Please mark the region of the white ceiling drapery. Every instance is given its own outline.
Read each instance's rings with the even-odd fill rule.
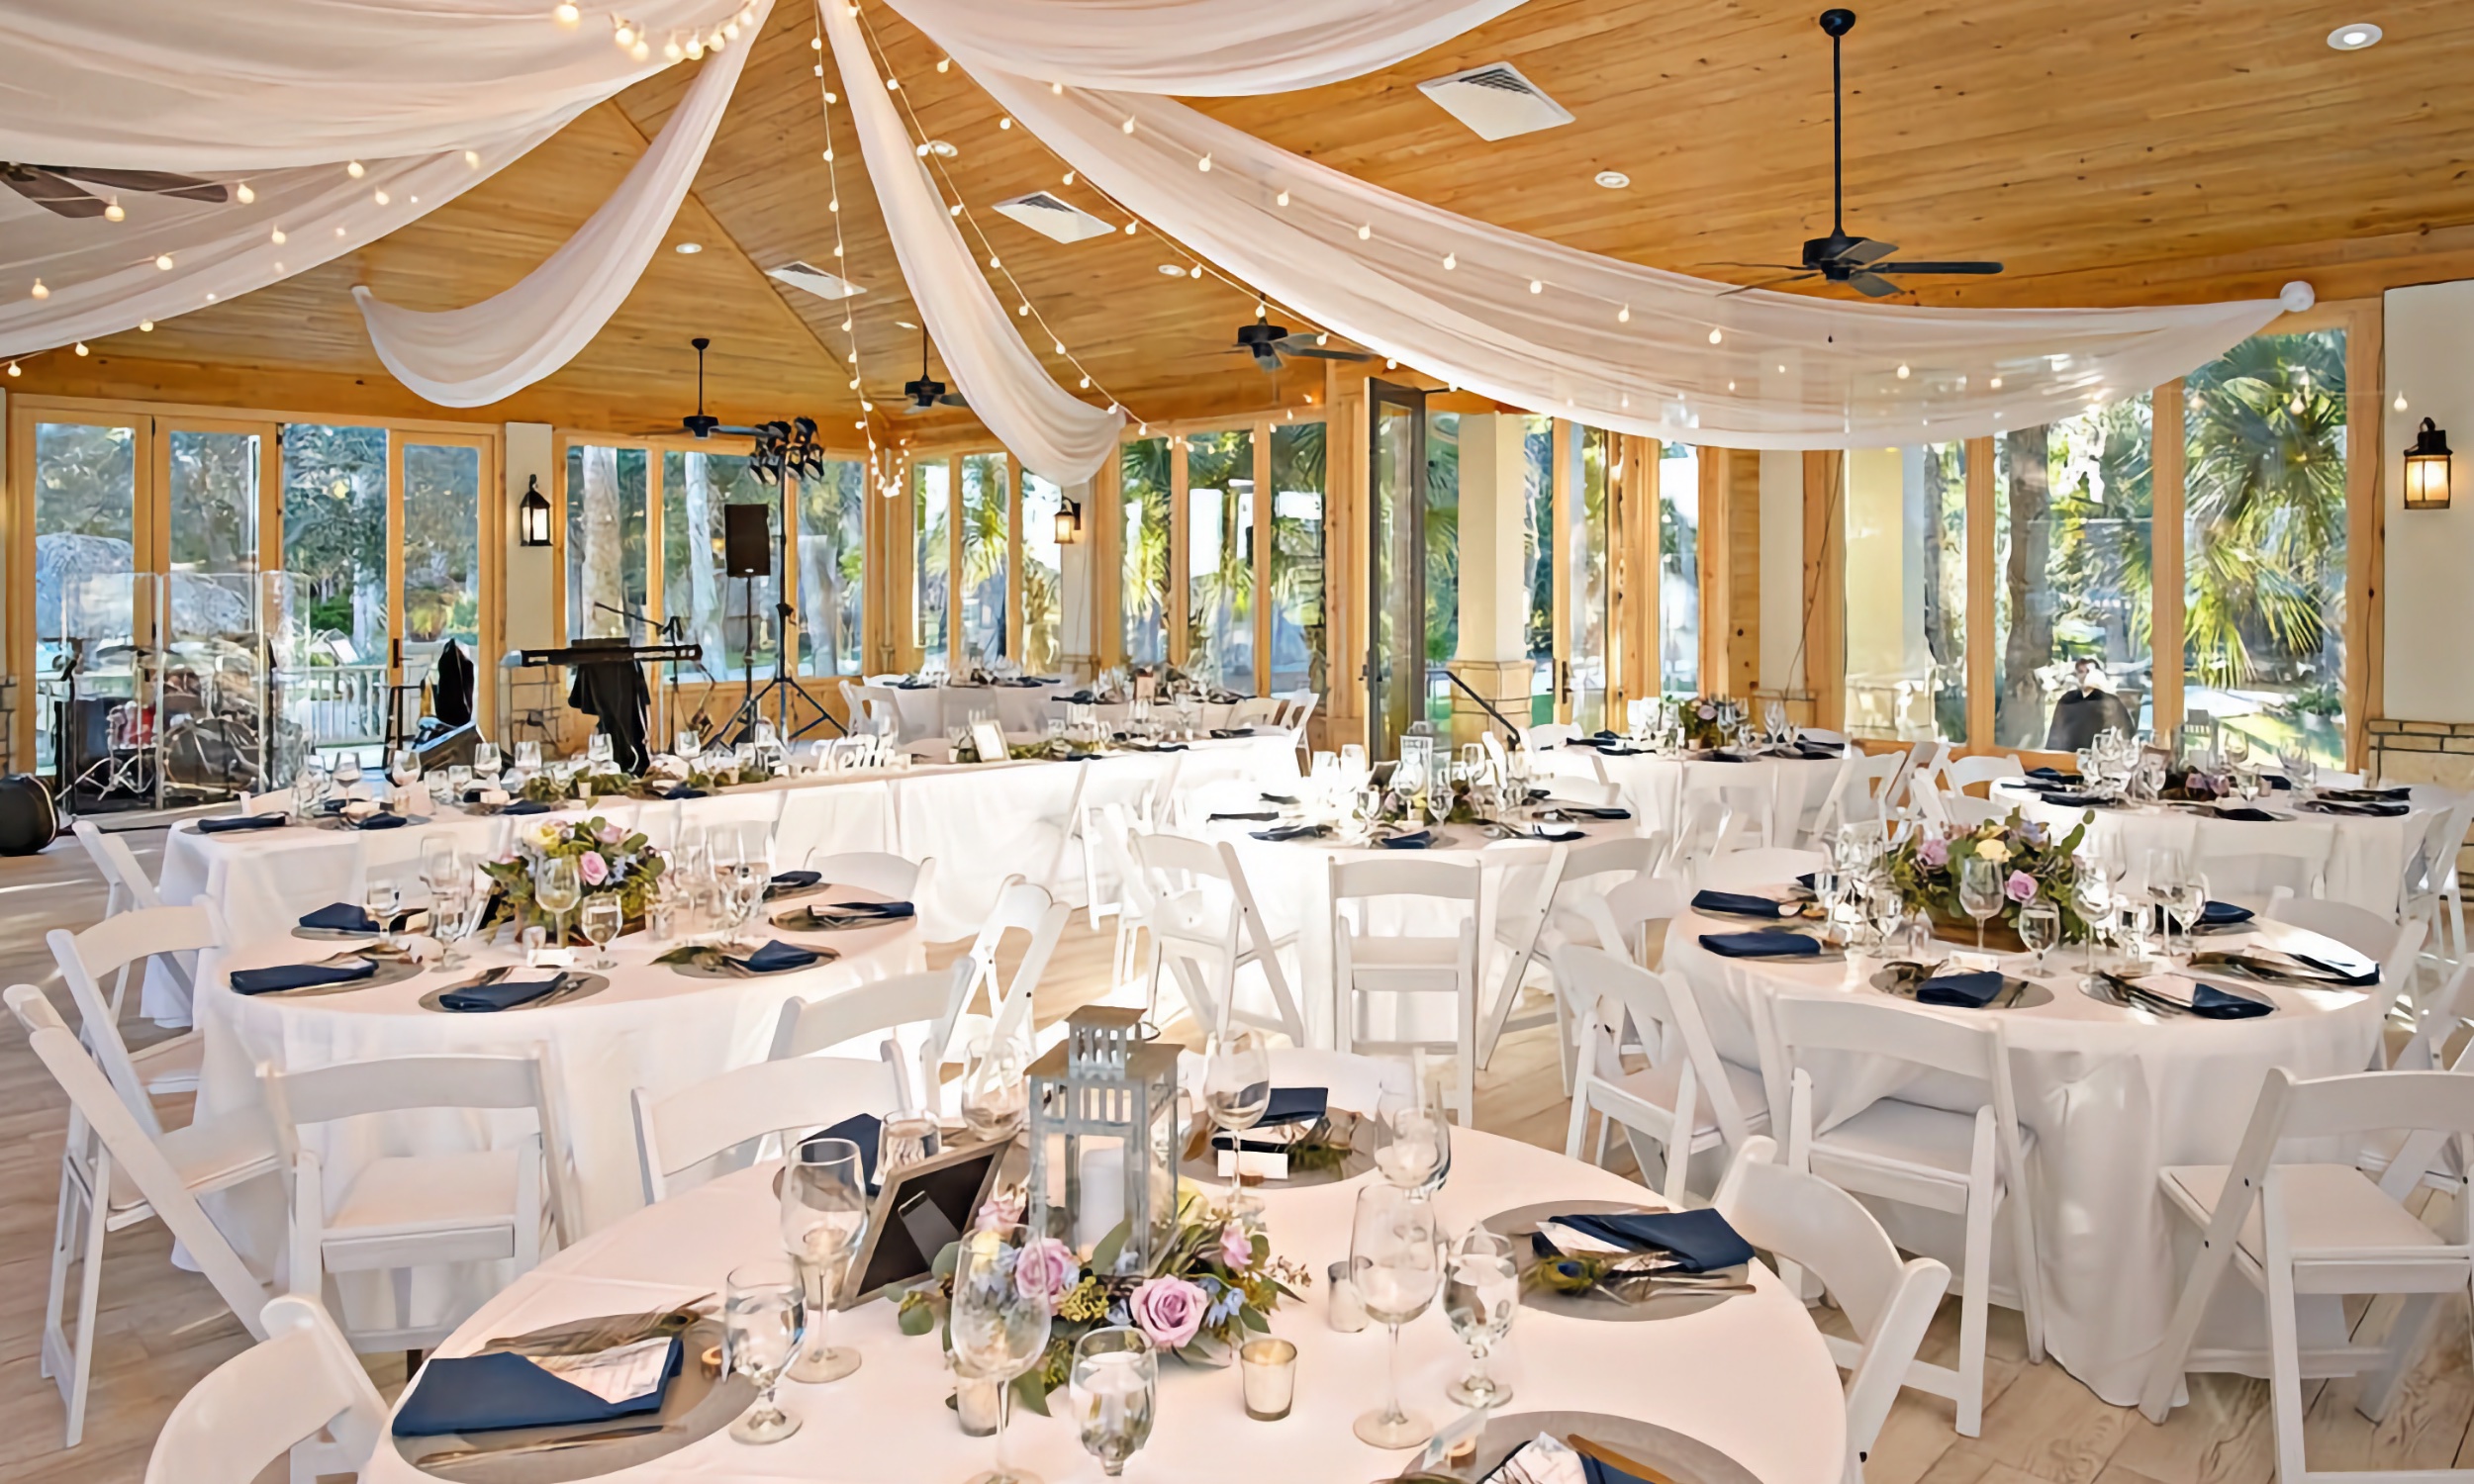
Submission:
[[[1031,471],[1064,488],[1086,481],[1114,453],[1124,417],[1076,399],[1055,383],[1021,339],[1011,316],[997,298],[921,164],[853,18],[841,0],[819,0],[818,10],[850,103],[866,163],[906,286],[958,388],[987,428]]]
[[[752,47],[736,46],[706,58],[679,105],[618,188],[569,240],[519,283],[488,299],[452,311],[419,312],[388,304],[363,285],[352,290],[373,346],[390,371],[415,393],[445,407],[477,407],[496,402],[554,372],[584,348],[623,303],[666,234],[713,139]],[[757,0],[754,25],[760,28],[773,0]]]

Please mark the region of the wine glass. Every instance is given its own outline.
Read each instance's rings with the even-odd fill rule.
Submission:
[[[497,782],[503,770],[500,748],[494,743],[483,741],[475,744],[472,768],[475,777],[493,785]]]
[[[1449,1399],[1473,1408],[1496,1408],[1511,1398],[1511,1389],[1491,1376],[1488,1366],[1489,1354],[1508,1333],[1518,1306],[1521,1279],[1511,1243],[1481,1225],[1473,1229],[1455,1245],[1447,1260],[1444,1288],[1446,1314],[1456,1334],[1472,1352],[1473,1362],[1468,1374],[1445,1388]]]
[[[862,1357],[855,1349],[833,1347],[828,1341],[830,1314],[868,1226],[869,1204],[862,1152],[853,1141],[818,1136],[798,1142],[786,1159],[781,1185],[780,1219],[784,1244],[800,1276],[809,1320],[805,1342],[787,1373],[802,1383],[824,1383],[845,1377],[860,1367]]]
[[[344,792],[361,781],[362,769],[357,753],[346,751],[337,756],[332,768],[332,776],[339,793]]]
[[[974,1478],[969,1484],[1040,1484],[1036,1476],[1008,1468],[1005,1441],[1012,1380],[1036,1363],[1049,1343],[1052,1296],[1045,1289],[1016,1281],[1017,1258],[1032,1237],[1027,1227],[1012,1226],[991,1229],[978,1227],[959,1238],[948,1323],[951,1349],[958,1370],[966,1377],[999,1383],[995,1468]]]
[[[2109,920],[2113,905],[2111,870],[2105,862],[2084,856],[2077,860],[2073,889],[2073,905],[2086,929],[2086,971],[2091,977],[2095,973],[2097,944],[2100,933]]]
[[[1764,702],[1763,717],[1766,732],[1773,745],[1784,746],[1789,741],[1786,710],[1782,700],[1771,698]]]
[[[1351,1252],[1354,1279],[1369,1316],[1388,1327],[1390,1343],[1387,1390],[1383,1406],[1358,1417],[1353,1426],[1354,1435],[1371,1445],[1391,1450],[1415,1446],[1433,1434],[1428,1419],[1404,1409],[1399,1400],[1398,1335],[1401,1326],[1423,1314],[1434,1299],[1438,1285],[1439,1237],[1432,1203],[1417,1193],[1386,1182],[1362,1186],[1355,1204]]]
[[[1152,1343],[1136,1328],[1110,1326],[1093,1330],[1077,1341],[1069,1385],[1071,1409],[1084,1447],[1098,1459],[1106,1477],[1119,1477],[1128,1458],[1145,1444],[1153,1429],[1159,1363]]]
[[[453,969],[466,961],[457,946],[470,934],[476,903],[475,894],[467,881],[458,880],[438,888],[433,893],[431,932],[441,943],[440,969]]]
[[[1203,1110],[1217,1128],[1241,1145],[1236,1136],[1256,1125],[1268,1107],[1271,1093],[1269,1052],[1260,1033],[1249,1029],[1233,1029],[1216,1033],[1208,1042],[1201,1092]],[[1233,1176],[1226,1202],[1232,1213],[1245,1206],[1242,1172]]]
[[[734,868],[730,882],[729,904],[731,919],[731,939],[734,944],[743,941],[740,934],[761,916],[765,894],[770,884],[770,877],[760,864],[743,862]]]
[[[2192,930],[2204,914],[2208,893],[2208,883],[2202,875],[2186,866],[2170,881],[2170,892],[2165,902],[2167,916],[2182,933],[2185,954],[2196,952],[2190,940]]]
[[[609,944],[619,934],[623,921],[623,906],[618,894],[611,892],[597,892],[584,900],[580,921],[583,934],[598,952],[593,968],[606,971],[617,967],[609,952]]]
[[[782,1441],[800,1431],[801,1420],[778,1407],[774,1393],[784,1369],[802,1346],[808,1322],[803,1290],[786,1259],[760,1260],[731,1269],[726,1277],[724,1300],[724,1370],[746,1376],[757,1388],[756,1404],[729,1427],[729,1437],[743,1443],[760,1444]]]
[[[552,919],[550,942],[553,948],[565,946],[565,914],[576,907],[581,897],[581,884],[576,858],[564,856],[545,856],[535,864],[533,893],[535,905],[550,914]]]
[[[1960,907],[1977,922],[1977,951],[1983,951],[1985,923],[2001,912],[2004,899],[2001,889],[2001,878],[1997,863],[1971,851],[1962,857],[1958,891]]]
[[[2045,974],[2046,954],[2058,943],[2060,935],[2060,914],[2058,906],[2050,900],[2040,898],[2022,905],[2017,922],[2021,940],[2034,956],[2032,973],[2039,977]]]
[[[306,763],[297,771],[291,787],[295,816],[306,819],[315,813],[325,790],[327,780],[324,772],[314,763]]]
[[[2161,922],[2163,937],[2163,957],[2170,961],[2173,951],[2173,906],[2181,891],[2182,879],[2189,873],[2181,851],[2171,848],[2157,848],[2146,853],[2142,895],[2146,904]]]
[[[516,742],[515,753],[515,766],[519,771],[528,775],[539,772],[542,764],[541,743],[536,739]]]
[[[410,747],[403,747],[395,750],[391,756],[389,778],[398,788],[405,788],[421,782],[425,774],[418,749]]]
[[[363,910],[374,925],[380,948],[394,947],[393,921],[400,904],[400,889],[392,878],[366,880],[362,895]]]
[[[1389,1133],[1389,1143],[1375,1152],[1376,1165],[1389,1182],[1405,1190],[1425,1190],[1448,1164],[1448,1125],[1441,1114],[1413,1095],[1385,1091],[1379,1096],[1377,1114]]]
[[[1825,855],[1822,864],[1813,872],[1813,888],[1815,896],[1824,909],[1825,932],[1835,941],[1840,929],[1839,908],[1845,896],[1848,881]]]
[[[979,1139],[992,1140],[1004,1136],[1026,1112],[1025,1060],[1019,1048],[1009,1043],[1001,1045],[983,1045],[973,1047],[974,1067],[966,1081],[962,1097],[962,1115],[967,1128]]]
[[[615,769],[616,765],[612,738],[605,733],[596,730],[588,739],[587,760],[591,767],[590,771],[600,773]]]

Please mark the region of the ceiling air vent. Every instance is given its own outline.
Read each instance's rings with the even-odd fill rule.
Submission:
[[[768,276],[830,301],[842,301],[864,292],[863,288],[825,270],[802,261],[794,261],[767,270]]]
[[[1036,192],[996,203],[996,211],[1055,240],[1069,243],[1111,234],[1115,230],[1109,224],[1046,192]]]
[[[1495,140],[1574,122],[1572,116],[1508,63],[1492,63],[1422,83],[1419,90],[1483,139]]]

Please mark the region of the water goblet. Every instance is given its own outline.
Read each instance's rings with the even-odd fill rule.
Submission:
[[[306,819],[316,812],[327,786],[326,774],[313,763],[305,763],[296,773],[291,786],[295,816]]]
[[[1401,1326],[1424,1313],[1437,1293],[1440,1243],[1433,1204],[1414,1191],[1384,1182],[1362,1186],[1355,1204],[1351,1252],[1354,1280],[1370,1317],[1387,1327],[1389,1334],[1388,1385],[1383,1406],[1357,1417],[1352,1429],[1359,1438],[1379,1448],[1396,1449],[1414,1446],[1433,1434],[1430,1421],[1403,1408],[1399,1395],[1398,1336]]]
[[[1146,1443],[1153,1429],[1159,1364],[1152,1343],[1136,1328],[1111,1326],[1089,1331],[1076,1344],[1069,1385],[1071,1409],[1083,1446],[1098,1460],[1106,1477],[1119,1477],[1128,1458]]]
[[[581,898],[581,881],[576,858],[564,856],[544,856],[536,862],[533,872],[533,896],[535,905],[551,915],[550,943],[554,947],[565,947],[565,914],[577,906]]]
[[[1971,852],[1962,857],[1958,893],[1960,906],[1976,923],[1978,952],[1983,951],[1985,923],[2000,913],[2005,899],[2001,889],[2001,876],[1996,862]]]
[[[799,1141],[787,1156],[781,1183],[780,1214],[783,1241],[802,1283],[809,1319],[805,1341],[787,1372],[793,1380],[811,1384],[837,1380],[858,1370],[862,1358],[855,1349],[834,1347],[829,1341],[830,1315],[867,1229],[870,1205],[862,1153],[856,1144],[839,1138],[813,1137]]]
[[[395,946],[393,922],[400,905],[400,889],[393,879],[376,879],[365,881],[362,902],[363,909],[376,930],[379,948],[391,948]]]
[[[1469,1372],[1445,1388],[1450,1400],[1473,1408],[1497,1408],[1510,1399],[1511,1389],[1492,1376],[1488,1364],[1491,1351],[1507,1336],[1519,1304],[1520,1272],[1509,1241],[1480,1225],[1456,1242],[1447,1259],[1444,1287],[1445,1312],[1455,1332],[1473,1355]]]
[[[724,1297],[724,1370],[746,1377],[758,1389],[756,1404],[729,1427],[729,1437],[742,1443],[765,1444],[786,1440],[800,1430],[801,1420],[779,1407],[774,1394],[784,1370],[803,1345],[808,1321],[803,1288],[786,1259],[770,1259],[742,1265],[727,1273]]]
[[[978,1139],[993,1140],[1006,1135],[1022,1117],[1027,1110],[1026,1062],[1019,1049],[1010,1044],[981,1045],[973,1047],[974,1067],[966,1079],[961,1106],[965,1125]]]
[[[1375,1154],[1376,1164],[1388,1182],[1405,1190],[1432,1191],[1450,1165],[1449,1125],[1442,1113],[1415,1096],[1386,1091],[1378,1098],[1378,1117],[1390,1133],[1390,1142]]]
[[[519,771],[528,774],[537,773],[542,765],[541,743],[537,740],[520,741],[516,744],[515,766]]]
[[[2017,925],[2022,942],[2034,956],[2032,973],[2040,977],[2045,974],[2046,955],[2060,940],[2060,912],[2058,906],[2050,900],[2040,898],[2023,904],[2018,915]]]
[[[1249,1029],[1230,1029],[1211,1036],[1208,1044],[1200,1097],[1204,1113],[1221,1132],[1230,1136],[1232,1144],[1242,1148],[1241,1132],[1256,1125],[1268,1107],[1271,1093],[1269,1051],[1260,1033]],[[1225,1206],[1232,1214],[1247,1207],[1241,1172],[1232,1176]]]
[[[580,920],[582,932],[598,953],[592,968],[605,971],[616,967],[608,946],[618,935],[623,923],[623,908],[620,898],[614,892],[597,892],[584,901]]]
[[[437,888],[433,893],[431,934],[442,944],[438,967],[451,970],[466,961],[458,946],[472,931],[472,919],[476,909],[475,894],[467,882],[458,881]]]
[[[2111,871],[2103,862],[2083,857],[2076,864],[2073,890],[2073,905],[2087,931],[2085,969],[2090,977],[2095,974],[2097,945],[2101,926],[2108,923],[2113,906]]]
[[[999,1383],[994,1469],[974,1477],[970,1484],[1040,1484],[1036,1476],[1009,1467],[1005,1450],[1011,1381],[1035,1364],[1047,1347],[1054,1295],[1039,1284],[1020,1281],[1019,1258],[1033,1239],[1027,1227],[978,1228],[964,1234],[958,1243],[948,1323],[950,1345],[958,1372],[969,1378]]]
[[[495,784],[502,771],[501,751],[496,744],[485,741],[475,744],[472,768],[474,777]]]

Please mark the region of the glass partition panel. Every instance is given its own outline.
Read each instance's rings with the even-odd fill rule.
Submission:
[[[468,658],[479,659],[481,586],[480,533],[481,448],[468,445],[406,442],[404,457],[403,631],[408,668],[431,659],[450,637],[459,644]]]
[[[1888,449],[1856,449],[1848,454],[1846,516],[1846,719],[1854,735],[1886,739],[1966,742],[1965,638],[1964,445],[1949,443]]]
[[[1246,430],[1190,434],[1188,438],[1188,672],[1209,684],[1243,695],[1254,692],[1254,511],[1253,435]]]
[[[1062,491],[1052,483],[1026,471],[1021,487],[1022,569],[1018,575],[1022,598],[1022,666],[1026,674],[1045,676],[1060,673],[1063,657],[1062,587],[1062,550],[1057,537],[1057,517],[1062,506]]]
[[[986,665],[1007,653],[1007,598],[1009,555],[1009,503],[1006,479],[1007,459],[1001,454],[973,454],[962,457],[962,625],[964,646],[970,665]]]
[[[1697,449],[1688,444],[1663,443],[1657,473],[1659,532],[1659,566],[1660,689],[1665,696],[1689,696],[1701,694],[1700,668],[1701,608],[1698,523],[1700,496]]]
[[[829,459],[821,476],[802,476],[799,487],[799,543],[800,669],[805,675],[861,675],[864,583],[866,483],[864,466],[855,460]]]
[[[947,581],[949,566],[950,463],[941,459],[915,464],[912,471],[914,552],[912,641],[921,669],[945,669],[948,657],[949,589]]]
[[[1120,447],[1121,600],[1124,659],[1131,665],[1158,665],[1167,659],[1166,621],[1169,582],[1171,471],[1169,439],[1158,437],[1129,440]]]
[[[1529,597],[1526,624],[1526,650],[1533,667],[1529,720],[1534,725],[1555,721],[1556,670],[1554,609],[1556,589],[1556,554],[1553,466],[1553,418],[1533,416],[1523,418],[1525,463],[1524,569]]]
[[[646,450],[571,444],[567,450],[566,520],[567,634],[575,638],[623,636],[631,631],[623,610],[644,612],[649,601],[648,539],[650,457]]]
[[[1322,422],[1304,422],[1275,426],[1271,435],[1272,521],[1269,581],[1271,625],[1270,682],[1274,694],[1306,689],[1320,695],[1326,690],[1325,556],[1326,429]]]
[[[384,738],[389,659],[388,433],[385,428],[293,423],[283,428],[283,532],[286,566],[306,592],[311,632],[313,745],[325,752],[350,748],[372,763]]]
[[[131,643],[135,617],[131,582],[136,567],[137,430],[132,426],[39,421],[35,430],[35,561],[34,627],[36,678],[37,769],[52,772],[69,684],[64,672],[102,666],[101,649]],[[124,699],[129,693],[125,649],[117,680],[78,677],[79,714],[69,721],[81,739],[90,728],[99,734],[105,711],[86,704],[83,697],[117,691]],[[71,751],[81,757],[93,750],[73,744]]]
[[[750,665],[769,668],[774,660],[775,606],[779,590],[780,517],[777,485],[752,473],[746,455],[672,450],[663,454],[663,539],[662,617],[683,620],[688,640],[704,646],[706,668],[718,679],[743,679]],[[766,512],[766,576],[729,577],[725,560],[726,506],[756,506]]]

